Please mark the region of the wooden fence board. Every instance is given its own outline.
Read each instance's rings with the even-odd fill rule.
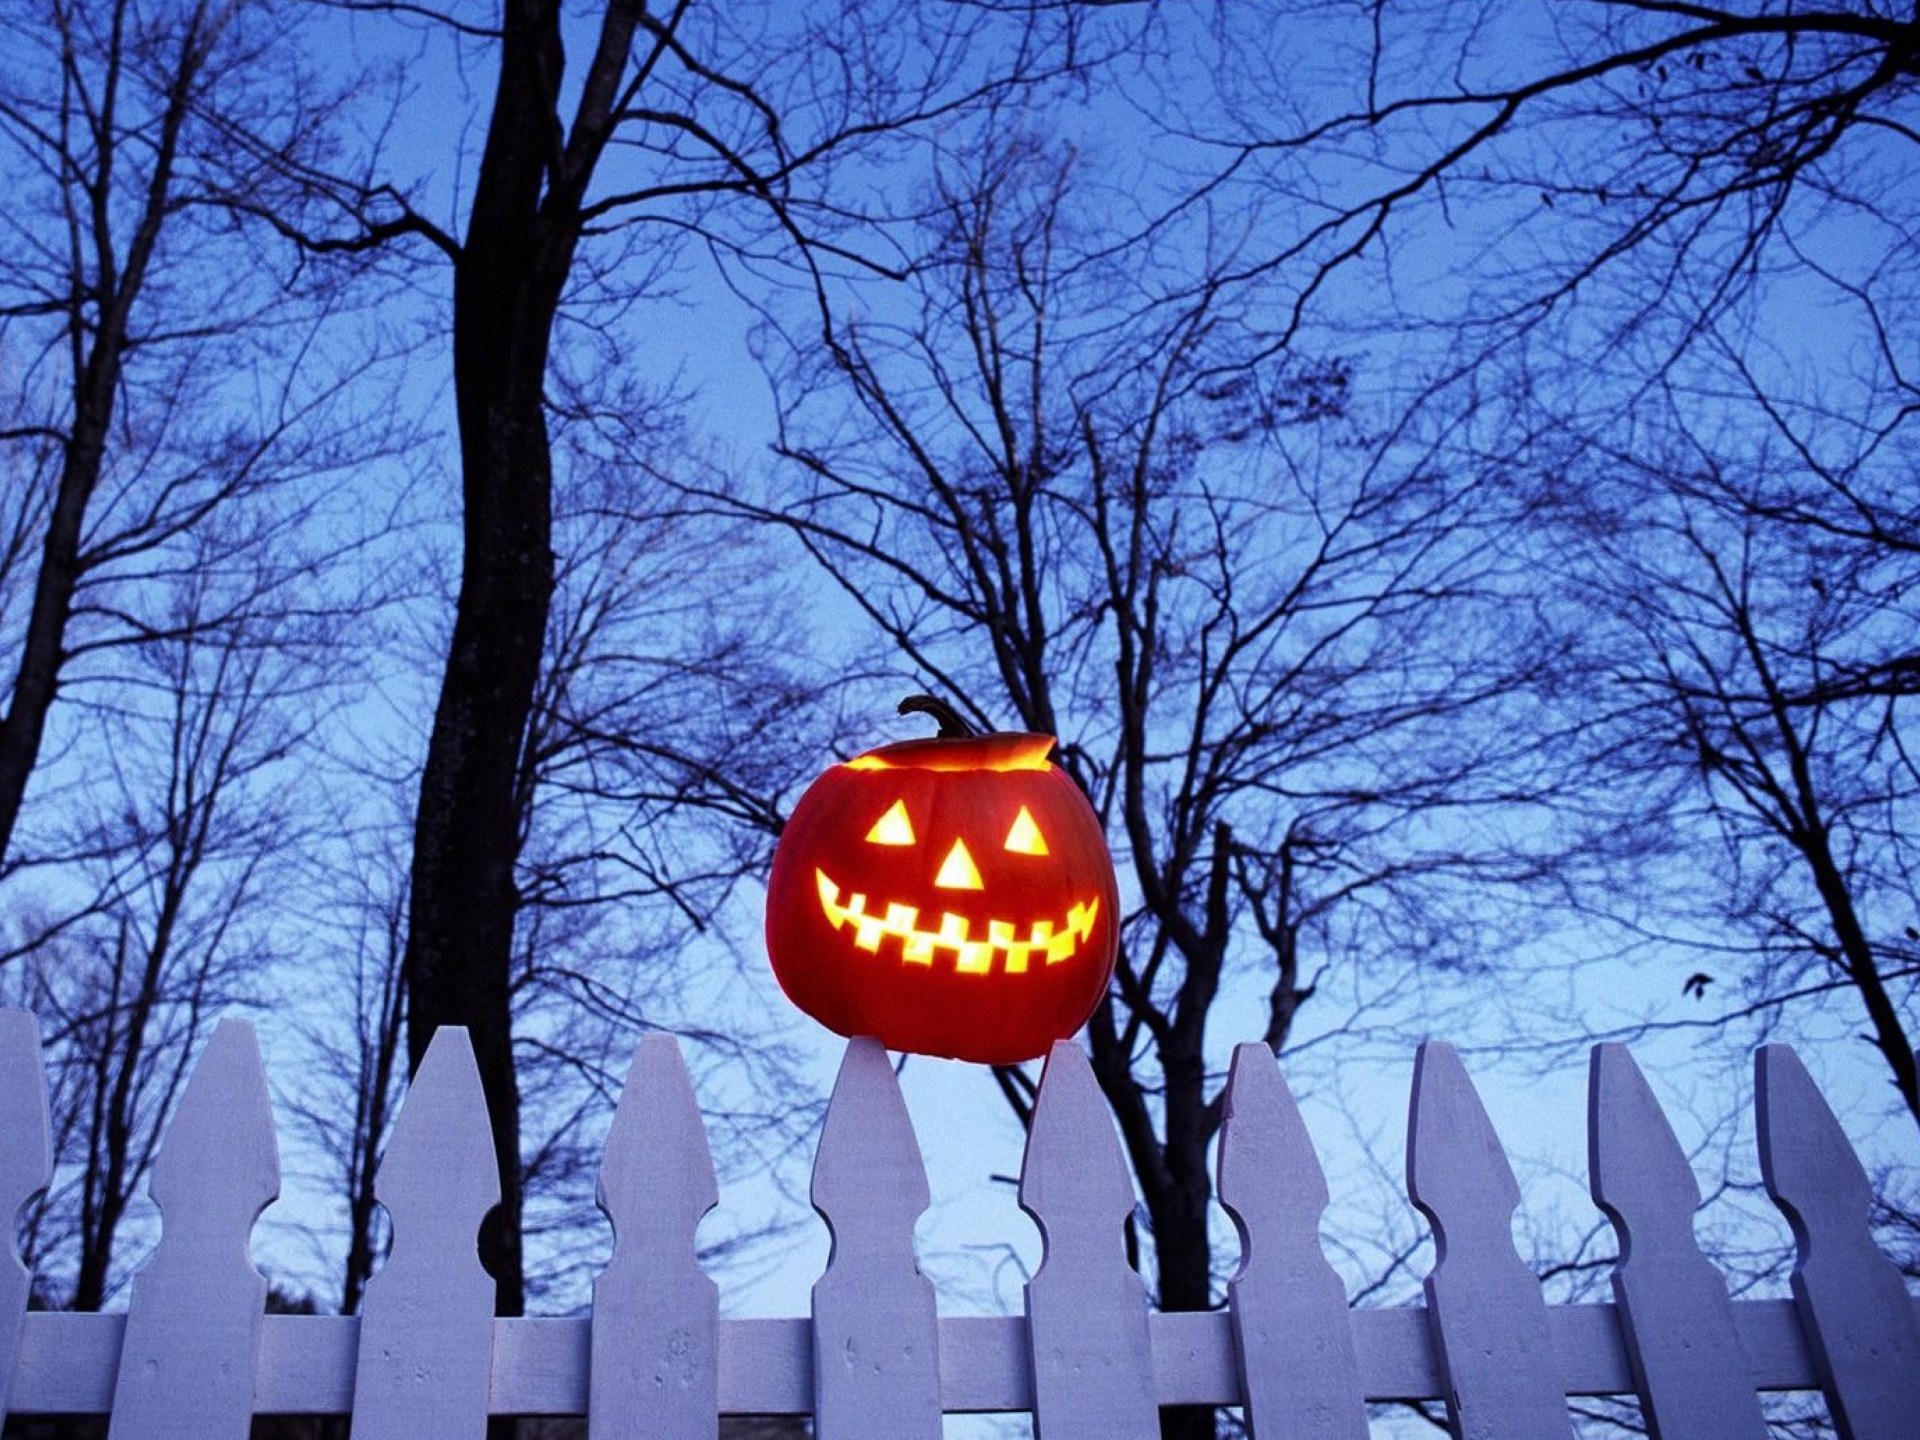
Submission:
[[[941,1389],[943,1409],[949,1413],[989,1412],[1004,1409],[1030,1410],[1032,1405],[1032,1376],[1026,1324],[1023,1317],[983,1316],[943,1316],[940,1320]]]
[[[1124,1226],[1134,1207],[1133,1191],[1110,1114],[1084,1054],[1071,1041],[1056,1042],[1046,1062],[1023,1161],[1018,1203],[1033,1217],[1043,1236],[1043,1262],[1026,1287],[1033,1370],[1033,1415],[1036,1440],[1157,1440],[1159,1429],[1145,1288],[1125,1259]]]
[[[812,1178],[811,1201],[832,1234],[828,1266],[812,1289],[815,1423],[820,1440],[856,1440],[881,1433],[902,1440],[938,1440],[942,1430],[938,1320],[934,1289],[916,1265],[913,1230],[930,1197],[923,1161],[893,1069],[878,1039],[850,1039],[824,1121]]]
[[[617,1108],[598,1179],[598,1204],[614,1226],[612,1261],[594,1283],[589,1440],[613,1440],[617,1437],[713,1437],[718,1433],[718,1289],[697,1260],[696,1232],[701,1219],[718,1203],[718,1190],[707,1135],[678,1043],[666,1034],[650,1034],[639,1043]]]
[[[255,1221],[279,1192],[280,1173],[273,1119],[260,1052],[250,1023],[228,1018],[220,1022],[196,1065],[165,1132],[152,1172],[151,1193],[161,1212],[161,1237],[150,1263],[133,1278],[109,1432],[110,1440],[243,1440],[251,1428],[257,1346],[268,1286],[250,1259],[250,1238]]]
[[[1420,1047],[1416,1061],[1408,1147],[1409,1195],[1435,1229],[1436,1263],[1424,1282],[1435,1350],[1446,1379],[1448,1412],[1456,1435],[1469,1437],[1524,1436],[1536,1440],[1573,1434],[1545,1303],[1537,1278],[1514,1251],[1511,1220],[1521,1197],[1499,1140],[1453,1047],[1430,1041]]]
[[[376,1197],[390,1214],[393,1236],[389,1257],[366,1287],[354,1386],[352,1440],[471,1440],[484,1430],[493,1366],[494,1284],[478,1260],[477,1238],[480,1222],[500,1198],[494,1148],[477,1065],[464,1027],[443,1027],[437,1032],[408,1089],[376,1178]]]
[[[777,1414],[811,1414],[814,1408],[812,1326],[806,1318],[724,1320],[721,1331],[719,1384],[722,1407],[732,1413]]]
[[[1270,1049],[1262,1044],[1242,1044],[1235,1050],[1226,1096],[1218,1166],[1220,1199],[1239,1230],[1243,1253],[1240,1268],[1227,1287],[1247,1427],[1256,1440],[1366,1440],[1368,1430],[1344,1287],[1320,1246],[1319,1221],[1330,1199],[1325,1179],[1303,1120]]]
[[[263,1319],[257,1353],[254,1402],[258,1414],[308,1414],[345,1415],[351,1413],[360,1324],[358,1316],[298,1315],[267,1314]]]
[[[1150,1312],[1146,1319],[1152,1354],[1152,1392],[1158,1406],[1177,1405],[1240,1403],[1241,1387],[1231,1317],[1223,1312]],[[1221,1396],[1232,1396],[1236,1399],[1222,1402]]]
[[[395,1224],[395,1252],[368,1292],[368,1317],[260,1315],[245,1238],[270,1183],[270,1165],[238,1165],[254,1178],[223,1185],[191,1131],[218,1127],[229,1150],[270,1135],[255,1057],[246,1084],[218,1077],[225,1063],[210,1049],[167,1136],[162,1169],[163,1253],[199,1253],[220,1314],[245,1290],[238,1314],[255,1329],[254,1362],[225,1365],[197,1339],[208,1373],[115,1407],[125,1350],[128,1374],[178,1374],[166,1346],[198,1324],[199,1308],[160,1303],[161,1258],[137,1279],[135,1315],[16,1312],[15,1362],[0,1375],[15,1415],[114,1415],[119,1430],[155,1434],[140,1406],[248,1389],[254,1414],[353,1415],[357,1435],[476,1435],[485,1415],[595,1415],[598,1429],[633,1412],[601,1405],[594,1382],[647,1375],[631,1342],[610,1367],[595,1346],[631,1333],[611,1293],[657,1223],[664,1251],[709,1302],[715,1292],[692,1261],[693,1229],[712,1197],[710,1158],[677,1052],[643,1045],[622,1111],[641,1117],[636,1142],[610,1140],[605,1202],[616,1223],[615,1259],[596,1291],[597,1318],[495,1318],[475,1243],[495,1174],[483,1103],[464,1035],[438,1041],[409,1098],[378,1182]],[[1144,1288],[1125,1262],[1121,1230],[1133,1198],[1110,1118],[1082,1054],[1051,1059],[1022,1178],[1021,1202],[1040,1223],[1047,1256],[1028,1293],[1029,1316],[937,1316],[933,1341],[940,1411],[1037,1411],[1044,1440],[1156,1434],[1158,1405],[1251,1403],[1257,1434],[1275,1435],[1265,1373],[1246,1344],[1260,1262],[1294,1251],[1308,1268],[1322,1184],[1275,1067],[1262,1055],[1238,1055],[1220,1179],[1251,1258],[1227,1311],[1148,1315]],[[1425,1306],[1331,1311],[1351,1337],[1353,1390],[1371,1401],[1447,1399],[1464,1434],[1491,1420],[1482,1369],[1505,1366],[1540,1415],[1503,1433],[1564,1434],[1567,1396],[1660,1393],[1648,1357],[1652,1313],[1632,1283],[1634,1270],[1687,1270],[1694,1183],[1667,1125],[1624,1052],[1596,1057],[1592,1115],[1595,1193],[1626,1228],[1623,1303],[1546,1306],[1510,1241],[1517,1187],[1477,1098],[1449,1049],[1422,1051],[1410,1127],[1409,1184],[1442,1245]],[[1761,1155],[1771,1189],[1794,1225],[1802,1259],[1792,1300],[1723,1300],[1734,1342],[1758,1391],[1824,1388],[1846,1434],[1874,1440],[1910,1432],[1920,1311],[1866,1234],[1867,1183],[1824,1102],[1789,1053],[1760,1056]],[[836,1103],[836,1137],[823,1136],[819,1198],[842,1258],[888,1249],[887,1280],[863,1286],[870,1299],[913,1272],[909,1233],[924,1201],[924,1176],[905,1116],[860,1110],[898,1104],[898,1088],[876,1068]],[[817,1410],[816,1335],[840,1322],[822,1318],[721,1320],[708,1354],[713,1401],[685,1412],[709,1436],[717,1414],[808,1414]],[[0,1205],[44,1179],[44,1101],[31,1020],[0,1016]],[[221,1187],[218,1221],[175,1188],[175,1171],[193,1171],[180,1185]],[[195,1411],[194,1435],[233,1431],[232,1404]],[[1645,1410],[1667,1440],[1684,1433],[1656,1397]],[[628,1433],[680,1433],[644,1409]],[[1312,1409],[1311,1384],[1271,1393]],[[1717,1438],[1738,1410],[1731,1402],[1713,1411]],[[1717,1322],[1675,1321],[1695,1341]],[[640,1194],[638,1218],[620,1219],[630,1189]],[[644,1078],[656,1057],[672,1079]]]
[[[1591,1195],[1615,1227],[1622,1253],[1611,1282],[1645,1420],[1653,1440],[1765,1440],[1767,1431],[1749,1358],[1739,1346],[1725,1280],[1700,1250],[1692,1225],[1701,1197],[1693,1171],[1665,1115],[1625,1045],[1602,1044],[1591,1051],[1589,1099],[1589,1166]]]
[[[13,1409],[18,1414],[106,1414],[111,1406],[125,1314],[34,1312],[26,1317],[14,1379]],[[260,1414],[348,1414],[352,1404],[359,1321],[356,1317],[265,1315],[259,1349],[256,1407]],[[589,1321],[583,1317],[496,1319],[490,1408],[493,1414],[584,1414],[588,1403]],[[721,1413],[811,1414],[812,1406],[810,1321],[791,1317],[722,1320],[718,1402]],[[1032,1389],[1023,1316],[943,1316],[940,1321],[943,1408],[950,1413],[1031,1410]],[[1350,1318],[1363,1390],[1368,1401],[1439,1399],[1446,1389],[1433,1354],[1425,1306],[1354,1310]],[[1155,1315],[1150,1317],[1158,1402],[1241,1403],[1233,1341],[1225,1315]],[[1569,1395],[1630,1394],[1635,1384],[1613,1304],[1552,1306],[1550,1322],[1562,1390]],[[1735,1330],[1763,1391],[1812,1390],[1820,1384],[1793,1299],[1734,1301]],[[1920,1324],[1920,1297],[1910,1303]],[[522,1354],[538,1357],[522,1369]]]
[[[0,1417],[5,1414],[30,1296],[32,1277],[14,1246],[18,1220],[25,1206],[49,1184],[53,1158],[41,1045],[35,1016],[21,1009],[0,1009],[0,1094],[8,1103],[0,1104],[0,1313]]]
[[[1902,1275],[1875,1244],[1868,1226],[1874,1197],[1866,1173],[1824,1099],[1794,1052],[1785,1045],[1768,1045],[1756,1054],[1756,1102],[1761,1166],[1768,1192],[1791,1223],[1798,1252],[1790,1283],[1834,1422],[1844,1440],[1911,1440],[1920,1412],[1920,1332]]]

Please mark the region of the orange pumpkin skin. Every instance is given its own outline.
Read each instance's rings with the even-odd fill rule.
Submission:
[[[774,974],[792,1003],[840,1035],[873,1035],[890,1049],[998,1065],[1030,1060],[1080,1029],[1108,988],[1117,949],[1118,894],[1098,817],[1070,777],[1047,760],[1053,737],[1005,733],[909,741],[880,748],[823,772],[802,796],[776,845],[769,884],[765,939]]]

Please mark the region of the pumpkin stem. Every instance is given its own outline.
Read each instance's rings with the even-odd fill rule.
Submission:
[[[897,707],[897,713],[903,715],[922,713],[934,718],[939,725],[938,738],[969,738],[979,732],[947,702],[935,696],[924,694],[915,694],[904,698]]]

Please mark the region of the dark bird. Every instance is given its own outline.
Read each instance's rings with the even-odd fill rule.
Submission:
[[[1711,982],[1713,977],[1705,973],[1697,972],[1688,977],[1683,984],[1683,994],[1691,994],[1696,1000],[1704,998],[1707,986]]]

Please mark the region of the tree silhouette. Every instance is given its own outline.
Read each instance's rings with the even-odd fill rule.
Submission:
[[[680,257],[715,257],[741,275],[769,265],[811,287],[835,264],[872,265],[857,249],[880,241],[865,185],[842,191],[834,177],[874,173],[969,107],[1082,63],[1065,39],[1073,27],[1071,10],[997,14],[992,7],[723,7],[610,0],[594,14],[584,65],[570,76],[559,0],[508,0],[496,31],[437,14],[448,35],[498,69],[494,94],[458,237],[386,185],[354,191],[359,226],[298,236],[313,253],[366,252],[406,236],[424,237],[452,266],[451,346],[461,473],[462,552],[458,595],[416,808],[405,963],[409,1052],[417,1065],[438,1025],[467,1026],[487,1091],[504,1195],[482,1242],[504,1314],[523,1307],[521,1099],[513,1058],[514,959],[529,742],[555,585],[556,432],[568,427],[625,429],[616,400],[588,382],[660,337],[621,318],[664,294]]]
[[[1412,970],[1472,966],[1492,909],[1441,900],[1529,872],[1519,848],[1462,840],[1474,816],[1524,806],[1533,745],[1519,719],[1534,653],[1497,547],[1502,501],[1397,441],[1370,442],[1345,409],[1349,373],[1336,361],[1260,373],[1243,363],[1265,343],[1204,303],[1126,312],[1140,256],[1091,257],[1072,203],[1072,163],[1025,139],[1000,137],[945,171],[908,314],[843,326],[776,373],[782,404],[780,499],[756,512],[785,528],[914,674],[979,720],[1058,735],[1060,759],[1103,816],[1130,901],[1113,989],[1088,1025],[1095,1072],[1115,1112],[1145,1202],[1157,1302],[1170,1311],[1208,1308],[1215,1274],[1205,1153],[1218,1129],[1226,1043],[1259,1038],[1282,1050],[1330,975],[1383,1024]],[[1035,1092],[1031,1075],[1003,1069],[1002,1089],[1024,1120]],[[1212,1435],[1211,1413],[1168,1412],[1165,1434]]]

